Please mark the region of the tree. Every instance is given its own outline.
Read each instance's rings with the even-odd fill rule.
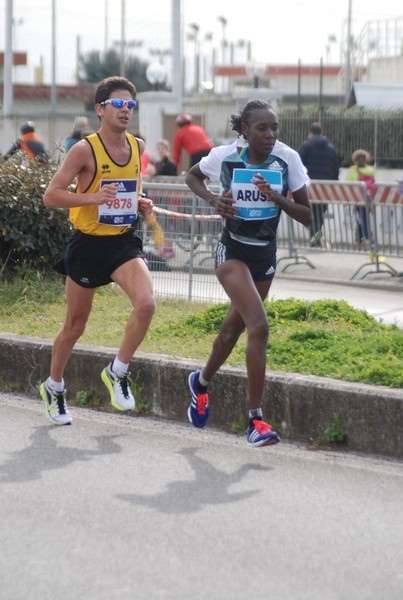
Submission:
[[[106,77],[120,74],[120,55],[117,50],[112,48],[107,51],[105,55],[101,56],[100,50],[93,50],[80,57],[80,69],[82,73],[80,80],[81,83],[97,83]],[[125,69],[125,76],[135,84],[137,90],[142,92],[151,90],[153,87],[148,80],[146,76],[147,62],[133,56],[128,56],[126,60]],[[165,83],[159,88],[166,90]]]

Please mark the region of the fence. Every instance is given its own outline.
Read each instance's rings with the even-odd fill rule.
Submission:
[[[285,109],[279,111],[281,141],[296,149],[305,141],[310,124],[314,121],[320,121],[325,133],[340,155],[343,167],[350,166],[353,151],[359,148],[364,148],[370,152],[377,168],[403,169],[403,110],[363,110],[360,106],[349,110],[321,109],[304,111],[301,115],[297,110]],[[65,137],[71,130],[76,115],[81,114],[87,116],[94,130],[98,129],[99,121],[94,111],[83,111],[82,96],[80,102],[69,101],[59,105],[59,112],[55,115],[50,114],[50,107],[46,108],[46,102],[36,109],[31,102],[20,107],[12,118],[0,116],[0,151],[5,152],[18,136],[21,122],[34,119],[36,125],[36,129],[44,140],[48,149],[63,157]],[[207,129],[215,144],[227,143],[235,138],[228,115],[236,112],[233,98],[220,97],[213,101],[198,103],[187,100],[183,111],[202,116]],[[134,110],[131,130],[147,129],[146,110],[143,116]],[[172,142],[172,131],[162,129],[156,137],[166,137]],[[147,137],[150,149],[154,150],[151,141]],[[142,99],[140,103],[144,106],[146,101]]]
[[[218,282],[214,273],[214,265],[215,247],[222,229],[221,217],[215,215],[213,209],[190,191],[183,178],[175,177],[165,177],[153,182],[144,183],[144,189],[148,196],[153,200],[158,220],[164,232],[164,241],[161,245],[159,238],[145,227],[142,231],[144,246],[153,275],[156,294],[161,297],[184,297],[188,299],[203,302],[226,301],[227,297]],[[217,184],[210,189],[218,191]]]
[[[280,221],[277,239],[278,247],[287,251],[278,261],[277,271],[285,271],[290,265],[307,264],[313,268],[315,252],[326,252],[361,255],[364,263],[352,274],[351,279],[362,279],[371,274],[384,273],[390,276],[398,276],[397,271],[385,261],[386,257],[401,257],[403,253],[403,195],[399,191],[397,185],[380,183],[375,186],[372,196],[368,194],[364,182],[313,181],[307,190],[313,210],[317,207],[323,211],[323,226],[320,239],[313,248],[309,229],[296,222],[283,213]],[[222,229],[221,218],[202,200],[192,193],[181,178],[158,178],[158,180],[145,183],[144,188],[148,196],[153,199],[158,220],[164,231],[164,243],[147,228],[142,231],[144,246],[150,262],[157,295],[165,297],[185,297],[190,300],[203,302],[226,301],[227,297],[218,283],[214,273],[215,248]],[[309,247],[312,260],[307,259],[302,252]],[[218,183],[213,181],[209,187],[214,191],[218,191]]]
[[[394,277],[399,274],[385,261],[385,257],[401,257],[403,253],[403,195],[399,193],[398,185],[377,183],[370,196],[363,182],[316,181],[308,187],[308,194],[313,210],[324,210],[322,233],[318,250],[342,253],[362,254],[368,259],[350,279],[363,278],[372,273],[388,273]],[[309,231],[301,225],[284,215],[280,223],[280,229],[278,233],[278,246],[283,247],[284,241],[288,238],[288,255],[279,261],[287,260],[288,264],[309,263],[299,252],[311,246]],[[286,269],[288,265],[281,268]]]
[[[382,111],[378,110],[363,110],[360,106],[353,109],[343,110],[335,112],[334,109],[322,110],[312,114],[298,115],[296,111],[281,111],[279,116],[280,120],[281,141],[293,148],[297,149],[306,138],[309,126],[314,121],[320,121],[325,134],[335,147],[341,158],[343,167],[349,166],[352,162],[352,152],[358,148],[363,148],[369,151],[376,165],[377,170],[381,168],[399,169],[403,168],[403,111],[399,110]]]

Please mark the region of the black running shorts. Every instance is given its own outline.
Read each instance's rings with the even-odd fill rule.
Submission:
[[[252,277],[254,281],[265,281],[273,279],[276,269],[276,243],[272,242],[266,246],[254,246],[249,244],[245,244],[232,239],[228,236],[224,235],[218,243],[216,248],[215,263],[216,269],[227,260],[236,259],[240,260],[245,263],[251,273]]]
[[[147,262],[143,253],[142,239],[131,230],[120,235],[102,236],[97,236],[85,234],[79,231],[75,232],[69,242],[63,257],[54,267],[56,271],[64,275],[68,275],[77,284],[86,288],[95,288],[112,283],[111,275],[119,266],[135,258],[141,258]]]

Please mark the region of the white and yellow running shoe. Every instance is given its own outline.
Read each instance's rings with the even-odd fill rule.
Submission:
[[[132,381],[128,374],[121,376],[119,376],[111,370],[111,363],[106,367],[105,367],[101,374],[101,378],[110,393],[110,398],[112,406],[118,410],[122,411],[129,410],[133,410],[135,407],[135,401],[130,388]]]
[[[72,417],[68,409],[65,398],[66,394],[66,389],[62,392],[55,392],[48,387],[47,380],[40,385],[40,394],[45,405],[45,414],[47,418],[52,424],[59,425],[70,425],[72,422]]]

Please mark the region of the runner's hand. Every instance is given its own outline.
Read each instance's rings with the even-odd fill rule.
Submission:
[[[113,183],[103,185],[101,189],[97,193],[93,194],[92,199],[94,204],[100,205],[109,202],[113,202],[116,198],[117,190],[118,186],[118,182],[111,182]]]
[[[258,174],[255,174],[252,180],[252,183],[257,186],[260,192],[265,196],[266,200],[273,200],[272,195],[273,195],[273,191],[271,189],[270,185],[266,180],[261,174],[257,173]]]
[[[139,196],[138,205],[138,209],[139,213],[143,215],[144,217],[152,213],[153,205],[153,204],[152,200],[148,198],[143,196]]]
[[[234,218],[237,214],[237,210],[234,205],[236,201],[232,197],[230,192],[228,192],[224,195],[219,197],[217,203],[217,213],[224,218]]]

